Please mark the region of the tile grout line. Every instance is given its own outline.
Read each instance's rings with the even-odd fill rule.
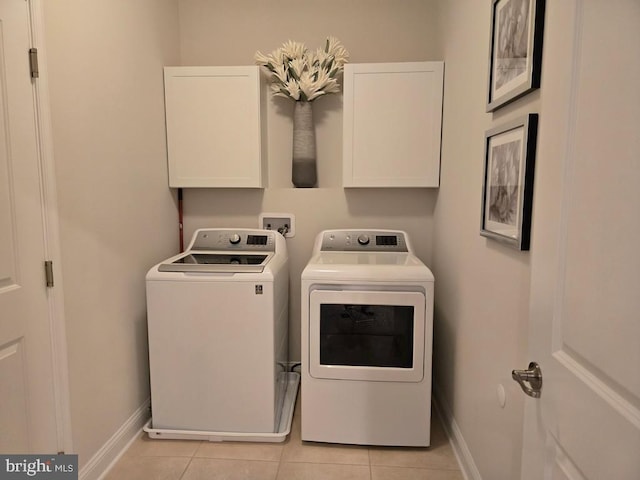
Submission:
[[[198,445],[193,451],[189,458],[189,462],[188,462],[178,480],[182,480],[191,465],[194,458],[196,458],[195,456],[202,446],[203,442],[201,440]]]
[[[274,480],[277,480],[281,470],[284,455],[285,447],[284,443],[290,441],[290,437],[286,438],[280,450],[280,455],[278,461],[278,466],[276,472],[276,474]]]
[[[191,464],[194,457],[192,455],[189,459],[189,460],[181,474],[178,478],[178,480],[182,480],[184,477]]]

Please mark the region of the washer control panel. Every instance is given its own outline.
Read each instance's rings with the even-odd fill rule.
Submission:
[[[263,230],[200,229],[195,233],[188,250],[236,250],[251,251],[270,252],[275,251],[275,238],[276,232]]]
[[[400,231],[378,230],[331,230],[323,232],[321,251],[363,251],[380,252],[384,251],[397,252],[408,252],[408,248],[404,232]]]

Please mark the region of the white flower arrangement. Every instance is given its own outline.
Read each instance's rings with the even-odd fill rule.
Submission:
[[[265,55],[258,51],[255,55],[256,64],[267,68],[271,74],[271,90],[273,95],[289,98],[295,101],[305,101],[310,102],[322,95],[340,92],[340,87],[336,78],[343,72],[344,64],[348,61],[349,55],[347,51],[337,38],[328,36],[324,50],[309,51],[303,43],[288,41],[269,55]]]

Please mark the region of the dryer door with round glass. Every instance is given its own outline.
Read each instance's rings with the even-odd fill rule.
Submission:
[[[425,323],[425,294],[418,291],[398,291],[324,290],[312,290],[309,297],[309,367],[311,376],[317,378],[374,381],[420,382],[424,375]]]

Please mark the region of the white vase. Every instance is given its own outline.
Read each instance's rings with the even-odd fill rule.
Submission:
[[[293,121],[293,144],[292,167],[292,182],[295,187],[304,188],[311,188],[316,186],[317,182],[316,152],[315,131],[313,119],[312,103],[303,101],[295,101]]]

